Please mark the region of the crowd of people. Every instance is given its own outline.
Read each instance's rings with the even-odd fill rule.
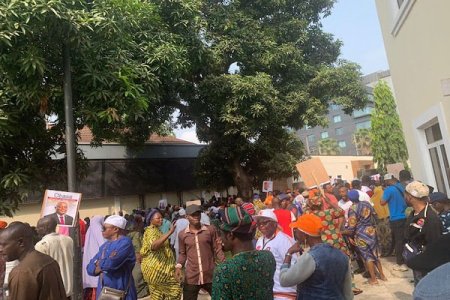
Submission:
[[[450,201],[445,194],[433,191],[426,184],[413,180],[407,171],[402,171],[398,180],[392,173],[373,179],[367,175],[348,183],[340,180],[319,187],[271,192],[264,195],[254,194],[251,199],[235,197],[220,198],[186,206],[169,205],[163,209],[136,210],[131,213],[106,216],[95,216],[85,219],[86,231],[82,236],[82,279],[84,300],[94,300],[111,293],[128,300],[151,298],[157,300],[197,299],[199,293],[207,293],[214,299],[272,299],[283,300],[306,299],[350,299],[364,291],[354,284],[354,274],[361,274],[368,279],[366,284],[375,285],[388,280],[379,257],[395,255],[396,264],[393,269],[398,272],[413,270],[415,290],[414,294],[417,299],[433,299],[430,293],[441,295],[446,287],[429,289],[427,283],[450,267]],[[26,223],[14,222],[8,225],[0,221],[0,282],[4,282],[3,296],[9,299],[69,299],[73,294],[73,275],[76,268],[73,264],[73,240],[57,229],[58,219],[44,216],[37,224],[35,230]]]

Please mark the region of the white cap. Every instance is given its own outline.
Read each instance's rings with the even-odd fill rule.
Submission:
[[[184,208],[180,208],[178,212],[179,216],[185,216],[186,214],[186,212]]]
[[[395,176],[393,174],[389,173],[388,173],[384,175],[384,180],[388,180],[395,179]]]
[[[116,215],[110,215],[104,222],[104,224],[108,224],[112,225],[121,229],[125,229],[126,228],[127,220],[124,218],[120,216]]]
[[[277,217],[276,216],[273,211],[273,209],[264,209],[259,211],[258,215],[253,217],[256,220],[260,219],[258,218],[263,218],[270,219],[278,223]]]

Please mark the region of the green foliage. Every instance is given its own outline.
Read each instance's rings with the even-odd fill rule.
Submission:
[[[322,139],[318,142],[319,152],[320,155],[339,155],[340,153],[340,148],[336,140],[329,138],[325,138],[327,139]]]
[[[89,125],[94,135],[93,144],[98,145],[105,141],[119,141],[131,146],[139,146],[154,132],[170,134],[171,115],[176,110],[172,100],[177,98],[179,83],[188,73],[191,62],[187,48],[195,45],[186,41],[178,29],[196,26],[199,21],[185,11],[187,4],[172,12],[185,19],[181,24],[169,25],[165,19],[165,6],[172,5],[176,1],[161,1],[153,3],[139,0],[97,0],[90,4],[85,0],[6,0],[0,2],[0,84],[2,116],[0,123],[1,170],[0,175],[0,214],[10,214],[31,188],[41,189],[66,177],[58,172],[53,176],[46,176],[48,172],[54,171],[53,165],[64,166],[64,160],[53,160],[55,154],[64,154],[64,118],[62,52],[63,44],[70,48],[72,60],[72,83],[75,126],[79,129]],[[57,120],[52,130],[45,130],[45,115]]]
[[[181,89],[186,106],[179,121],[184,124],[196,123],[199,139],[209,144],[200,157],[198,171],[199,179],[210,187],[222,187],[232,180],[242,195],[248,195],[251,187],[258,187],[261,181],[268,178],[276,179],[296,174],[295,165],[303,156],[303,148],[297,137],[288,128],[297,129],[307,124],[311,126],[322,125],[330,102],[338,103],[349,113],[355,108],[363,108],[367,97],[360,81],[360,73],[357,65],[344,61],[337,61],[341,44],[330,34],[323,32],[320,23],[321,16],[329,14],[334,1],[306,1],[302,0],[280,1],[229,1],[209,0],[204,2],[202,9],[206,24],[202,34],[205,41],[202,64],[194,71],[198,74],[191,82],[190,89]],[[236,66],[233,74],[229,74],[230,66]]]
[[[356,147],[358,155],[371,155],[372,153],[372,148],[371,150],[372,144],[371,134],[370,136],[371,129],[363,128],[362,129],[358,129],[353,135],[353,142]]]
[[[377,163],[377,166],[380,172],[385,173],[387,164],[397,163],[401,162],[407,167],[408,154],[401,123],[398,115],[394,97],[389,87],[384,81],[380,81],[376,86],[374,90],[375,108],[371,117],[371,131],[370,136],[372,140],[373,161]]]

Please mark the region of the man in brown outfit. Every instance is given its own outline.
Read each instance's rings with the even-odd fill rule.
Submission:
[[[41,253],[35,250],[32,241],[32,231],[29,225],[19,222],[14,222],[1,233],[2,237],[0,240],[0,255],[3,255],[7,261],[19,260],[19,264],[10,272],[8,283],[8,287],[9,299],[20,300],[56,300],[67,299],[63,282],[61,277],[60,270],[58,263],[49,256]]]
[[[204,225],[200,223],[201,215],[201,205],[191,205],[186,208],[186,212],[189,223],[188,227],[179,233],[179,255],[177,260],[176,271],[175,275],[180,282],[182,281],[182,268],[185,267],[185,281],[183,287],[183,300],[196,300],[200,289],[205,289],[210,295],[212,290],[212,279],[216,260],[222,263],[225,259],[218,233],[213,226]]]

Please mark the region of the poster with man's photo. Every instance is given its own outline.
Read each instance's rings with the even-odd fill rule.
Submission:
[[[78,193],[50,190],[46,190],[43,201],[41,212],[41,217],[47,217],[54,218],[57,223],[60,227],[73,227],[75,222],[75,217],[78,211],[81,199],[82,194]]]

